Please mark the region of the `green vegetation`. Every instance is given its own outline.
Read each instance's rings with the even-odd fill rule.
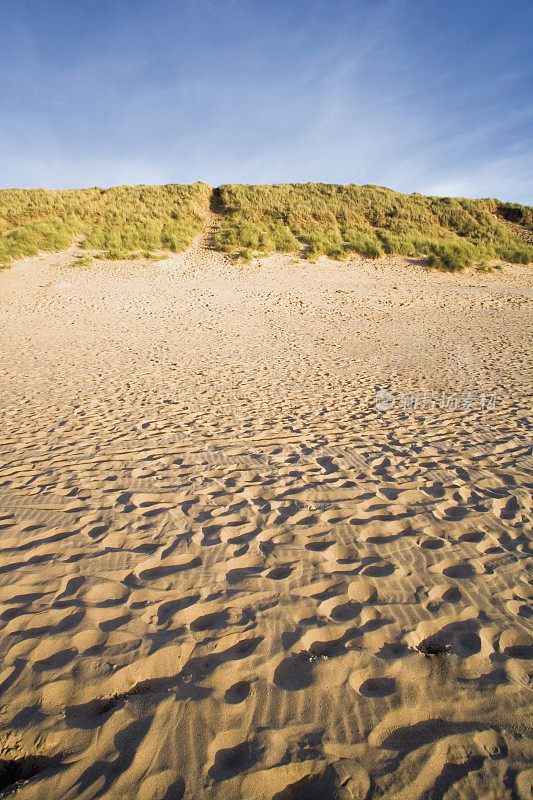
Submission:
[[[99,260],[149,260],[154,261],[165,260],[169,255],[160,254],[147,250],[130,252],[113,248],[109,250],[97,252],[94,256]]]
[[[505,219],[510,222],[521,225],[530,231],[533,231],[533,207],[520,205],[515,203],[499,203],[498,213]]]
[[[515,228],[533,229],[533,208],[490,199],[480,200],[428,197],[418,194],[405,195],[382,187],[369,186],[318,184],[283,184],[271,186],[225,185],[218,190],[224,219],[216,235],[216,247],[229,253],[243,247],[249,250],[288,251],[302,249],[304,257],[313,258],[323,254],[336,259],[346,258],[351,252],[378,259],[383,253],[428,256],[432,265],[444,270],[459,271],[472,264],[496,258],[522,263],[533,262],[533,247],[522,240]]]
[[[252,262],[253,256],[252,251],[248,248],[243,248],[235,253],[235,258],[238,263],[243,263],[248,264]]]
[[[491,273],[497,271],[502,272],[503,268],[501,264],[481,264],[476,267],[476,271],[483,273]]]
[[[533,208],[489,199],[442,198],[403,194],[377,186],[314,184],[283,184],[270,186],[224,185],[213,192],[205,183],[187,185],[137,186],[58,191],[13,189],[0,191],[0,267],[15,259],[45,251],[60,251],[79,238],[81,248],[95,251],[97,259],[162,259],[161,251],[182,251],[203,228],[203,216],[212,198],[221,214],[221,224],[215,235],[216,248],[234,254],[239,262],[248,262],[258,253],[298,251],[310,260],[324,254],[339,261],[354,252],[372,258],[393,254],[427,257],[431,266],[457,272],[471,265],[485,265],[495,258],[525,264],[533,261]]]
[[[85,267],[93,265],[93,257],[86,255],[79,255],[71,264],[72,267]]]
[[[40,251],[59,251],[69,246],[77,235],[83,238],[81,247],[117,254],[109,257],[130,257],[131,251],[142,250],[151,255],[154,250],[184,250],[203,226],[202,211],[206,210],[211,190],[206,184],[197,183],[190,185],[139,186],[125,186],[108,189],[95,188],[79,190],[54,191],[41,189],[29,190],[16,189],[0,190],[0,264],[4,265],[15,259],[34,255]]]
[[[0,218],[0,230],[4,230],[0,238],[0,264],[5,266],[15,259],[37,254],[40,250],[53,251],[61,251],[70,245],[74,237],[79,230],[76,220],[71,217],[62,218],[57,216],[51,216],[39,221],[31,220],[11,229],[9,225],[5,225],[5,217]]]

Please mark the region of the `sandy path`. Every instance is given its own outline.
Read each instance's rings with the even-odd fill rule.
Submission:
[[[238,267],[207,247],[209,231],[186,254],[158,263],[98,263],[87,269],[70,268],[73,252],[27,260],[0,275],[1,331],[0,539],[0,782],[22,799],[135,797],[141,800],[299,798],[530,798],[532,629],[528,559],[531,555],[530,353],[532,282],[526,269],[508,267],[504,275],[446,276],[403,261],[310,264],[280,256]],[[394,407],[380,412],[375,406],[375,387],[392,391]],[[418,389],[419,408],[401,408],[401,394]],[[459,395],[459,409],[439,408],[441,396]],[[481,409],[481,394],[498,390],[494,408]],[[467,404],[465,391],[481,393]]]

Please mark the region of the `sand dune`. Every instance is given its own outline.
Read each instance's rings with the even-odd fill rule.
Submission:
[[[186,253],[157,263],[97,262],[88,269],[71,268],[75,250],[20,262],[0,276],[3,325],[1,355],[0,512],[0,788],[16,798],[137,798],[145,800],[337,798],[341,800],[441,798],[532,798],[531,685],[533,647],[531,559],[530,338],[532,279],[526,268],[507,267],[503,275],[447,275],[401,259],[309,263],[278,255],[241,267],[207,247],[210,230]],[[375,406],[375,388],[390,390],[394,405],[383,412]],[[418,407],[408,407],[408,393],[417,394]]]

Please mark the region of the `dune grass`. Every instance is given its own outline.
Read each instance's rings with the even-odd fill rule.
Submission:
[[[78,255],[75,259],[70,266],[73,267],[79,267],[79,268],[92,266],[93,262],[93,258],[88,255]]]
[[[493,199],[479,200],[429,197],[418,194],[406,195],[378,186],[309,184],[254,185],[223,185],[219,190],[223,221],[216,235],[216,244],[219,249],[229,252],[241,249],[281,252],[302,249],[305,257],[314,258],[323,254],[336,259],[343,259],[353,252],[376,259],[384,254],[427,255],[432,265],[445,270],[458,271],[474,263],[483,263],[492,259],[501,259],[519,263],[533,262],[533,247],[523,241],[505,221],[512,222],[531,230],[533,223],[533,209],[517,204],[506,204]]]
[[[203,228],[203,211],[207,208],[211,189],[206,184],[197,183],[190,185],[138,186],[123,186],[106,189],[94,188],[79,190],[0,190],[0,264],[6,265],[15,259],[34,255],[40,251],[58,251],[68,247],[77,236],[82,237],[81,248],[103,250],[117,258],[129,257],[130,252],[141,250],[150,255],[155,250],[182,251]]]
[[[215,235],[215,246],[222,251],[234,253],[239,261],[249,262],[254,253],[300,251],[311,260],[323,254],[339,260],[354,252],[375,259],[384,254],[425,255],[433,267],[453,271],[499,259],[519,263],[533,262],[533,208],[491,199],[443,198],[402,194],[382,187],[309,183],[270,185],[225,185],[216,190],[217,206],[221,212],[221,224]],[[18,258],[34,255],[40,251],[59,251],[69,246],[79,235],[81,248],[96,251],[98,259],[159,258],[158,251],[183,251],[203,228],[203,217],[213,190],[203,182],[188,185],[136,186],[57,191],[43,190],[0,190],[0,267]]]

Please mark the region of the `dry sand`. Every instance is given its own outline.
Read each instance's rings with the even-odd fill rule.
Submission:
[[[399,259],[312,264],[278,255],[241,267],[205,247],[205,236],[187,253],[158,263],[96,262],[91,268],[71,268],[75,251],[26,260],[0,275],[1,337],[0,530],[0,785],[21,800],[95,798],[267,800],[298,799],[531,798],[532,587],[528,571],[532,515],[529,437],[532,278],[526,268],[506,267],[504,274],[451,276]],[[379,412],[373,397],[376,386],[392,391],[394,406]],[[419,408],[401,408],[402,393],[419,390]],[[459,408],[439,408],[442,392],[447,402],[457,393]]]

